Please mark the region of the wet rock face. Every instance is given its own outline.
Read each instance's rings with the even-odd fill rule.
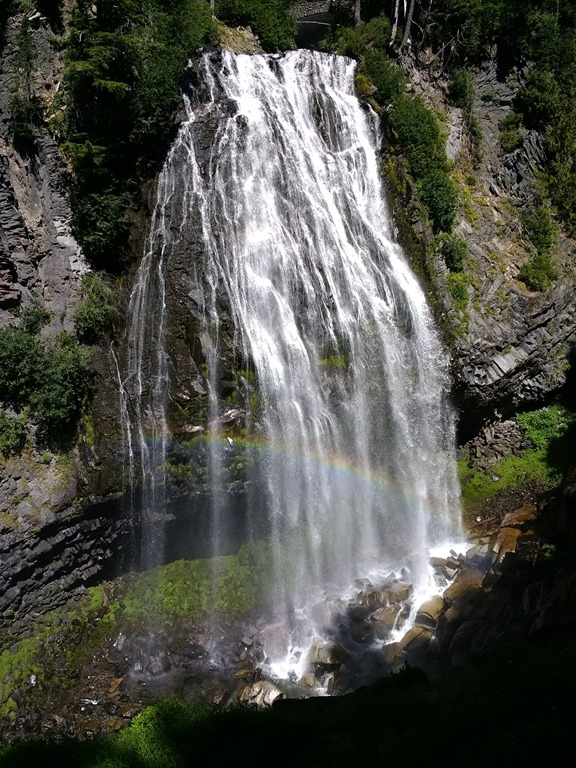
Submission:
[[[23,19],[18,15],[9,20],[7,42],[2,54],[2,69],[0,73],[0,324],[13,321],[13,311],[35,300],[52,313],[46,332],[52,334],[72,329],[71,314],[77,298],[78,281],[86,268],[81,251],[70,230],[71,211],[69,202],[70,182],[65,160],[45,126],[34,126],[30,140],[23,144],[14,142],[10,127],[10,102],[19,78],[17,34]],[[37,16],[28,22],[28,32],[34,47],[34,68],[30,83],[31,95],[39,100],[48,113],[60,84],[62,63],[61,56],[51,46],[50,39],[54,33],[47,18]]]
[[[78,497],[83,485],[72,467],[60,468],[55,465],[41,466],[19,460],[13,460],[3,466],[0,478],[0,605],[0,630],[8,627],[11,634],[0,632],[0,637],[7,642],[26,628],[30,612],[44,612],[63,605],[76,587],[92,583],[109,570],[113,560],[120,567],[123,549],[128,546],[130,522],[123,517],[117,500],[104,501],[88,497],[79,502]]]

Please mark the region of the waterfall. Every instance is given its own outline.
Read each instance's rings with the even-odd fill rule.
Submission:
[[[296,614],[331,590],[346,590],[359,578],[404,569],[413,584],[423,584],[428,578],[426,551],[458,530],[459,504],[453,452],[455,423],[447,398],[449,367],[422,290],[396,241],[380,178],[378,154],[380,139],[377,116],[354,96],[355,63],[347,58],[301,50],[279,55],[205,54],[198,73],[206,97],[186,102],[187,114],[162,172],[148,246],[137,275],[130,303],[129,355],[125,385],[131,392],[130,456],[140,456],[144,508],[152,518],[163,513],[168,432],[166,410],[169,385],[167,269],[176,248],[182,254],[195,241],[192,292],[201,294],[202,338],[210,403],[208,422],[210,429],[213,533],[219,536],[223,450],[242,448],[251,495],[247,504],[252,538],[266,537],[271,551],[273,604],[278,615]],[[236,376],[246,384],[246,428],[235,436],[223,432],[221,380],[223,306],[235,328],[233,354],[252,374]],[[207,147],[198,125],[210,125],[214,136]]]

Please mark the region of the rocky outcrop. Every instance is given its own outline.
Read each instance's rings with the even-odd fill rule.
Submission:
[[[62,606],[74,588],[94,582],[96,578],[111,572],[111,562],[119,570],[122,560],[122,550],[128,543],[129,521],[122,516],[122,506],[116,498],[105,500],[84,494],[87,490],[78,467],[71,463],[59,463],[47,456],[48,464],[22,459],[14,459],[2,466],[0,481],[0,558],[2,565],[0,576],[0,630],[10,627],[10,633],[18,634],[34,614]],[[11,635],[0,631],[0,647],[9,639]]]
[[[455,308],[448,287],[449,271],[440,253],[430,248],[431,234],[409,213],[421,245],[427,252],[426,261],[440,320],[448,327],[452,354],[456,401],[461,414],[460,432],[464,439],[472,438],[486,420],[509,416],[520,407],[529,407],[546,400],[565,383],[576,332],[576,305],[573,300],[576,282],[573,266],[576,244],[561,233],[552,257],[560,277],[543,292],[532,292],[518,278],[520,269],[536,252],[524,235],[520,219],[520,208],[530,199],[543,159],[542,138],[536,131],[524,131],[520,149],[505,154],[500,144],[499,121],[511,112],[514,97],[525,76],[524,69],[501,74],[493,61],[475,77],[476,95],[473,110],[482,132],[480,160],[475,167],[469,136],[461,110],[450,105],[446,98],[447,82],[434,76],[425,66],[425,57],[422,53],[419,67],[412,61],[406,62],[413,88],[432,106],[445,113],[448,131],[447,154],[453,162],[462,205],[454,233],[466,241],[468,252],[464,273],[469,300],[465,311]]]
[[[0,75],[0,323],[13,322],[15,310],[35,300],[50,312],[50,320],[45,332],[52,334],[72,328],[71,313],[77,298],[77,284],[86,267],[81,251],[70,230],[69,177],[65,160],[43,121],[31,126],[31,135],[26,142],[15,142],[13,135],[12,105],[22,77],[20,42],[23,28],[32,44],[32,71],[26,84],[28,98],[41,106],[47,116],[53,108],[54,99],[60,87],[62,57],[54,47],[55,33],[46,17],[31,12],[12,17],[8,22],[7,42],[3,51]]]
[[[42,333],[51,336],[73,329],[73,310],[78,297],[79,280],[87,268],[80,247],[71,233],[70,176],[65,159],[46,125],[63,115],[57,96],[61,86],[62,56],[58,44],[59,27],[36,10],[16,13],[8,19],[0,73],[0,325],[17,324],[19,310],[33,302],[47,309],[50,318]],[[105,474],[94,451],[84,450],[79,454],[63,459],[52,454],[32,451],[17,459],[0,460],[0,627],[10,624],[17,632],[22,617],[61,605],[75,586],[88,583],[101,573],[113,557],[119,557],[119,548],[127,529],[115,497],[109,495],[111,483],[98,475]],[[14,120],[14,99],[24,97],[38,110],[22,137]]]
[[[431,669],[442,669],[463,664],[472,656],[502,642],[520,641],[543,632],[560,634],[576,627],[576,577],[568,559],[557,560],[557,550],[570,544],[573,527],[565,526],[566,498],[570,497],[572,485],[570,480],[559,497],[540,503],[539,508],[523,507],[507,514],[491,536],[480,539],[464,554],[450,557],[444,563],[440,557],[432,559],[436,571],[444,577],[447,564],[455,568],[455,578],[440,598],[435,598],[431,608],[426,603],[419,608],[413,627],[401,641],[402,654],[409,662]],[[556,536],[550,544],[550,532]]]

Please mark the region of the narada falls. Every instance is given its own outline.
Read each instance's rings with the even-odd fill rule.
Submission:
[[[141,536],[134,546],[138,569],[149,569],[178,556],[201,535],[201,556],[209,563],[211,623],[221,628],[238,575],[222,573],[222,557],[242,549],[252,599],[252,629],[244,643],[261,655],[256,662],[278,678],[298,678],[316,653],[316,686],[327,687],[321,676],[330,666],[328,647],[381,648],[404,632],[424,595],[440,589],[429,566],[430,549],[455,538],[459,531],[459,498],[454,459],[454,419],[448,399],[448,364],[426,298],[398,243],[380,179],[378,151],[381,139],[376,115],[355,96],[355,63],[347,58],[301,50],[279,55],[203,54],[184,97],[185,116],[161,174],[149,238],[131,293],[127,335],[117,368],[120,382],[127,502],[141,522]],[[363,631],[349,621],[350,606],[369,604],[380,609],[379,632]],[[179,555],[171,553],[170,530],[176,496],[179,519],[176,538]],[[179,364],[177,350],[186,347],[188,367]]]

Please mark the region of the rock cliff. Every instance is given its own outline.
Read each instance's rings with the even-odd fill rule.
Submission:
[[[522,233],[518,209],[526,200],[542,160],[541,141],[535,131],[524,134],[522,147],[508,155],[498,145],[498,123],[508,112],[523,72],[504,80],[492,65],[477,75],[475,108],[482,130],[483,157],[476,169],[471,168],[469,140],[461,111],[447,103],[445,81],[434,79],[424,66],[408,63],[413,88],[447,115],[447,152],[454,162],[463,204],[456,232],[468,243],[466,312],[455,309],[447,286],[448,270],[441,255],[430,248],[430,234],[417,224],[427,255],[427,267],[439,315],[448,327],[453,359],[455,399],[462,415],[462,436],[474,436],[485,421],[507,415],[519,408],[544,402],[564,384],[576,327],[574,243],[560,234],[554,257],[560,277],[544,292],[531,292],[518,278],[519,271],[533,253]],[[35,10],[15,15],[8,20],[0,79],[0,324],[16,324],[18,309],[35,300],[51,312],[44,334],[72,330],[72,311],[77,300],[79,280],[87,268],[70,228],[70,178],[65,158],[47,127],[57,124],[63,59],[58,40],[63,31]],[[93,363],[96,384],[89,430],[85,428],[69,463],[39,454],[0,463],[0,551],[3,563],[0,609],[7,619],[38,604],[55,605],[63,591],[96,576],[118,553],[130,528],[119,499],[122,472],[122,438],[119,422],[118,369],[108,348],[98,350]],[[205,428],[207,397],[202,367],[206,360],[201,317],[202,298],[195,280],[194,258],[199,257],[199,244],[191,244],[169,267],[169,299],[172,309],[168,338],[171,372],[171,426],[175,433],[190,437]],[[33,46],[27,86],[29,97],[42,105],[43,119],[34,121],[26,141],[15,141],[11,112],[13,96],[21,86],[22,70],[18,45],[23,29]],[[234,330],[225,322],[221,342],[223,393],[235,399],[235,371],[244,368],[246,361],[231,359]],[[145,204],[135,226],[134,251],[140,255],[151,208]],[[200,474],[191,478],[172,478],[170,492],[175,497],[205,482]],[[213,128],[199,123],[197,139],[208,147]],[[241,402],[231,406],[233,428],[241,428]],[[121,338],[115,343],[121,360],[123,352]],[[242,50],[256,50],[251,38]],[[228,315],[224,296],[221,305],[223,317]],[[227,44],[238,47],[233,34]]]
[[[559,277],[542,292],[531,291],[519,278],[519,272],[536,251],[525,235],[520,212],[530,203],[543,162],[542,139],[536,131],[523,131],[521,145],[512,152],[504,152],[500,142],[499,122],[510,113],[513,99],[525,76],[524,70],[515,70],[503,75],[492,62],[476,75],[473,111],[481,131],[480,146],[473,149],[462,110],[450,105],[446,97],[447,82],[433,75],[423,62],[408,61],[405,65],[411,77],[411,87],[422,95],[428,104],[446,115],[447,153],[454,166],[453,175],[458,184],[461,204],[455,233],[465,240],[468,253],[464,270],[467,298],[464,309],[456,308],[448,286],[449,270],[441,254],[430,246],[430,234],[422,236],[427,254],[426,260],[435,299],[439,301],[440,314],[448,323],[453,362],[455,397],[461,416],[461,434],[464,439],[474,435],[485,421],[507,416],[519,409],[545,403],[564,385],[571,358],[576,329],[576,305],[573,300],[576,284],[575,256],[576,243],[560,232],[552,257]]]

